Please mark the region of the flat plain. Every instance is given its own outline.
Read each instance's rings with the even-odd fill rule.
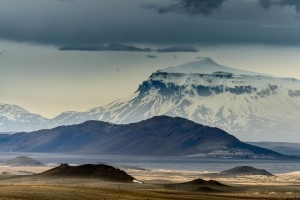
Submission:
[[[259,176],[215,177],[213,179],[227,186],[225,187],[220,187],[217,185],[208,186],[197,183],[193,184],[181,184],[197,179],[210,180],[213,178],[199,172],[192,171],[156,170],[148,170],[126,169],[125,171],[143,183],[132,183],[114,182],[91,178],[61,177],[49,177],[29,174],[39,173],[52,168],[50,167],[0,167],[0,196],[0,200],[25,200],[68,199],[72,200],[87,199],[146,199],[150,200],[183,199],[201,199],[210,200],[217,199],[221,200],[230,199],[300,199],[300,172],[281,174],[277,174],[273,177]]]

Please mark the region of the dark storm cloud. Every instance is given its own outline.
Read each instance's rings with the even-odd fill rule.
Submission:
[[[272,4],[270,0],[258,0],[260,5],[265,9],[271,8],[270,7]]]
[[[107,47],[99,45],[80,45],[78,46],[66,46],[60,47],[60,50],[63,51],[103,51],[107,49]]]
[[[147,5],[143,5],[143,7],[150,9],[154,9],[158,11],[161,14],[170,13],[168,12],[183,13],[189,15],[196,15],[201,14],[208,15],[212,13],[214,11],[219,9],[226,0],[175,0],[174,2],[169,5],[165,6]]]
[[[264,8],[267,9],[271,7],[272,6],[277,6],[282,7],[289,6],[294,7],[297,12],[300,12],[300,1],[298,0],[259,0],[260,5]]]
[[[133,46],[119,44],[133,44],[137,46],[177,46],[181,45],[192,46],[200,45],[252,44],[294,46],[300,46],[300,26],[296,16],[297,1],[282,1],[276,0],[277,5],[286,5],[285,9],[271,9],[267,11],[261,7],[267,8],[274,5],[274,1],[261,1],[255,0],[251,1],[231,0],[222,1],[210,0],[205,1],[201,0],[194,1],[178,0],[169,1],[153,0],[143,1],[144,4],[148,2],[160,8],[164,8],[166,14],[158,14],[156,10],[141,8],[141,0],[128,0],[125,4],[123,0],[98,1],[94,0],[78,0],[73,3],[63,3],[51,0],[28,0],[25,4],[23,0],[0,0],[0,40],[47,45],[53,45],[57,47],[62,47],[61,50],[102,51],[126,51],[147,52],[152,50],[148,48],[140,48]],[[115,45],[104,46],[94,44],[109,44],[114,43]],[[186,17],[186,15],[197,15],[197,17]],[[279,8],[283,6],[275,6]]]
[[[59,49],[62,51],[124,51],[141,52],[148,52],[153,51],[149,48],[139,48],[131,45],[115,44],[109,44],[108,46],[98,45],[88,45],[70,46],[64,46]]]
[[[148,52],[153,51],[149,48],[140,48],[130,45],[115,44],[111,44],[107,46],[107,50],[114,51],[127,51],[142,52]]]
[[[147,58],[151,58],[152,59],[157,58],[157,56],[153,55],[146,55]]]
[[[198,52],[198,49],[197,49],[193,47],[187,46],[174,46],[165,48],[159,49],[157,49],[157,52],[167,53],[172,52]]]

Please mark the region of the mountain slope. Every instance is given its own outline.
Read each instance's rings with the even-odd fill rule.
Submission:
[[[46,128],[48,125],[49,120],[39,115],[31,113],[17,105],[4,104],[0,103],[0,132],[8,132],[25,131],[29,131],[36,130],[44,128]]]
[[[220,129],[201,125],[182,118],[175,118],[164,116],[158,116],[147,120],[126,125],[118,125],[105,122],[93,121],[88,121],[80,125],[63,126],[48,130],[44,130],[28,133],[19,133],[11,135],[0,135],[0,151],[13,151],[42,152],[65,152],[88,153],[124,155],[172,156],[192,156],[222,158],[227,157],[238,158],[285,158],[285,156],[275,152],[244,143]]]
[[[105,106],[92,109],[86,112],[81,112],[73,113],[68,117],[52,120],[51,127],[66,124],[74,124],[81,123],[88,120],[98,120],[123,124],[140,121],[155,116],[163,115],[183,117],[205,125],[215,126],[225,130],[243,140],[252,141],[267,140],[296,141],[300,141],[300,99],[300,81],[296,79],[286,78],[279,78],[257,75],[253,76],[253,73],[220,66],[209,59],[205,59],[175,68],[173,67],[153,73],[147,80],[142,83],[134,94],[127,98],[119,100]],[[244,75],[238,75],[226,72],[217,71],[210,74],[205,74],[220,69],[231,71]],[[188,73],[175,73],[172,71],[186,72]],[[189,73],[190,71],[199,73]],[[202,70],[206,73],[200,73]]]

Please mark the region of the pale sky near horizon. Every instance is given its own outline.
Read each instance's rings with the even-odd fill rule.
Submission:
[[[85,0],[29,0],[25,2],[20,0],[2,0],[0,4],[0,103],[16,104],[31,112],[36,113],[48,118],[52,118],[64,111],[85,111],[94,107],[102,106],[116,100],[130,95],[137,90],[138,86],[154,72],[160,69],[196,60],[198,56],[209,57],[219,64],[235,68],[283,77],[291,77],[300,79],[300,19],[299,15],[300,1],[289,4],[285,4],[278,0],[278,4],[273,2],[254,0],[212,0],[215,4],[201,4],[192,0],[170,0],[166,2],[145,0],[141,1],[133,0],[124,1],[116,0],[107,1]],[[172,46],[185,46],[197,48],[199,52],[171,52],[167,53],[157,52],[156,49],[169,47]],[[133,50],[126,46],[122,49],[111,49],[107,44],[118,43],[126,45],[132,45],[141,49]],[[72,48],[77,51],[61,51],[61,47]],[[106,49],[97,50],[93,48],[104,45]],[[82,51],[82,47],[86,48],[90,51]],[[150,58],[146,55],[158,56],[154,58]],[[151,48],[151,52],[144,49]]]

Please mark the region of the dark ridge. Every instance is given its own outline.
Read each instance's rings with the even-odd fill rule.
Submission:
[[[263,169],[258,169],[253,167],[247,166],[239,166],[237,167],[220,172],[220,174],[225,175],[261,175],[270,176],[274,176],[274,175],[267,171]]]
[[[4,162],[0,163],[0,165],[9,166],[43,166],[45,165],[36,160],[26,156],[19,156],[13,159],[9,160],[8,160]]]
[[[95,165],[91,164],[87,164],[78,166],[70,166],[67,164],[61,164],[61,165],[55,168],[49,170],[42,173],[38,174],[39,176],[54,177],[68,177],[73,178],[71,177],[86,178],[92,178],[106,180],[120,182],[133,182],[134,178],[122,170],[113,167],[108,165],[101,164]]]
[[[276,152],[244,143],[233,136],[220,129],[202,125],[180,117],[158,116],[140,122],[122,125],[98,121],[87,121],[81,124],[75,125],[57,127],[53,129],[43,130],[27,133],[18,133],[2,137],[0,134],[0,151],[5,152],[9,151],[20,152],[42,152],[65,153],[69,152],[76,153],[115,155],[161,156],[188,156],[201,154],[205,157],[216,158],[273,159],[290,159],[290,157],[285,156]],[[225,153],[221,155],[218,153],[221,149]]]
[[[188,184],[201,185],[216,186],[222,186],[227,187],[227,186],[217,181],[213,180],[205,181],[207,180],[200,179],[196,179],[194,180],[189,182],[183,183],[181,184]]]

